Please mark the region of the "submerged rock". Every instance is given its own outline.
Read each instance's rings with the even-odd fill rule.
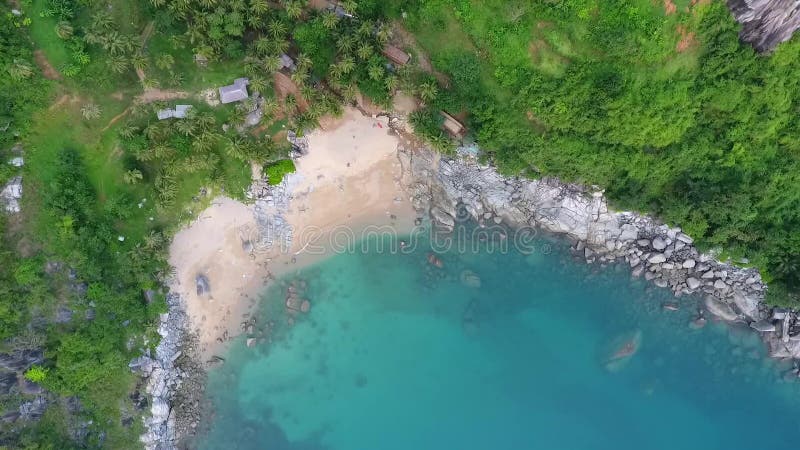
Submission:
[[[466,286],[472,288],[481,288],[481,280],[479,276],[471,270],[465,270],[461,272],[460,277],[461,283]]]
[[[642,335],[640,329],[635,331],[618,336],[607,345],[602,358],[604,367],[609,371],[614,372],[623,368],[627,363],[638,351],[641,345]]]

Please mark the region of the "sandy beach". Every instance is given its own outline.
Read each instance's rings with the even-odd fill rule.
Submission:
[[[170,264],[176,269],[172,289],[185,299],[192,330],[196,333],[203,361],[224,350],[224,343],[241,332],[241,324],[248,316],[266,285],[275,277],[319,260],[337,248],[331,244],[333,235],[358,237],[365,227],[390,226],[402,233],[412,229],[415,215],[402,185],[401,167],[397,157],[398,137],[391,134],[386,117],[373,118],[364,116],[357,110],[348,108],[341,118],[326,122],[325,127],[308,135],[309,152],[295,161],[297,169],[291,184],[290,201],[284,216],[292,228],[294,237],[290,248],[283,251],[251,249],[247,244],[253,229],[257,229],[254,206],[220,196],[190,225],[177,233],[170,248]],[[208,294],[198,295],[196,281],[199,274],[207,278],[210,289]]]

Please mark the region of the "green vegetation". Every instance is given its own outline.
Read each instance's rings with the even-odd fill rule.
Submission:
[[[604,186],[619,208],[631,208],[656,214],[669,223],[680,225],[708,249],[720,249],[735,261],[749,259],[771,283],[770,302],[796,305],[800,279],[800,190],[797,140],[800,85],[794,75],[800,67],[800,41],[795,39],[780,46],[773,55],[760,56],[737,39],[738,27],[721,1],[683,6],[667,15],[661,2],[575,0],[567,2],[533,1],[417,0],[407,7],[406,25],[413,31],[437,67],[451,79],[450,87],[431,103],[430,110],[468,111],[469,126],[478,142],[505,172],[536,176],[555,175],[573,181]],[[421,113],[423,124],[435,115]]]
[[[264,171],[268,178],[268,183],[271,185],[275,185],[280,184],[286,174],[293,173],[295,172],[295,165],[291,159],[284,159],[268,165],[264,170]]]

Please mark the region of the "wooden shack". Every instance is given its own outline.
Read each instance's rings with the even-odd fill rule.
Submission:
[[[453,138],[457,139],[461,139],[465,136],[466,132],[466,127],[460,122],[448,113],[444,111],[440,111],[440,113],[444,119],[443,127]]]
[[[411,60],[411,56],[399,48],[392,45],[386,45],[382,51],[383,55],[387,57],[391,61],[395,64],[401,66],[406,64]]]

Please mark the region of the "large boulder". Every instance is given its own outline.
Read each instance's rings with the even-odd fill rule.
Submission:
[[[732,321],[737,320],[738,316],[733,310],[730,305],[712,296],[708,296],[705,300],[705,305],[709,312],[722,319],[728,321]]]
[[[742,25],[740,36],[742,40],[749,43],[759,52],[767,52],[772,50],[779,44],[790,39],[795,31],[800,27],[800,0],[728,0],[728,5],[733,15]]]
[[[752,319],[758,319],[758,313],[759,299],[751,295],[749,295],[737,290],[734,294],[733,299],[734,303],[739,310],[748,317]]]

